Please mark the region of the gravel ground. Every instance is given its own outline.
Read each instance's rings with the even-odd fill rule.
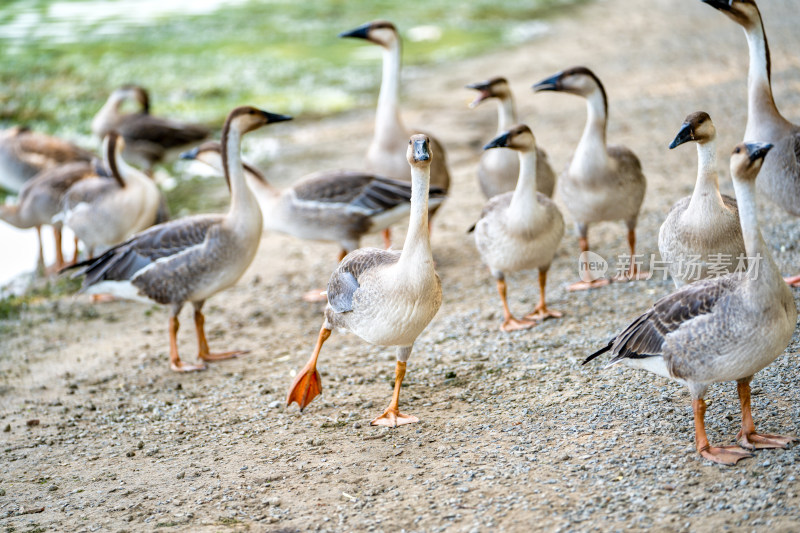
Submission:
[[[253,353],[193,375],[175,375],[167,369],[166,308],[121,302],[93,306],[83,297],[41,302],[15,323],[3,323],[0,344],[0,439],[0,525],[7,531],[121,531],[162,529],[166,531],[476,531],[585,530],[798,531],[800,522],[798,449],[766,450],[730,469],[709,463],[695,453],[689,395],[680,385],[639,370],[580,365],[581,360],[673,286],[668,280],[615,285],[572,295],[564,287],[576,279],[577,238],[567,234],[551,271],[549,304],[566,315],[529,331],[500,333],[501,310],[495,289],[466,232],[483,205],[474,175],[480,146],[494,134],[494,110],[465,108],[472,96],[462,85],[500,74],[510,78],[521,110],[556,167],[562,168],[578,140],[586,116],[583,103],[570,95],[532,95],[529,85],[565,67],[586,63],[604,80],[610,99],[609,141],[625,143],[640,155],[649,183],[639,229],[641,251],[655,254],[657,229],[672,202],[691,191],[697,162],[694,148],[666,149],[687,114],[702,109],[710,113],[718,129],[723,190],[730,193],[726,156],[743,131],[745,120],[747,48],[740,28],[698,0],[636,2],[605,0],[588,5],[554,21],[550,33],[522,47],[432,69],[409,70],[405,77],[405,119],[439,135],[447,145],[454,178],[453,195],[437,217],[433,233],[434,254],[443,283],[444,305],[415,346],[403,391],[403,407],[422,421],[393,431],[368,425],[390,400],[395,351],[371,346],[351,335],[334,333],[319,359],[325,391],[303,412],[283,406],[288,383],[310,354],[322,319],[322,306],[299,301],[304,290],[323,285],[334,266],[336,247],[265,234],[256,261],[237,286],[208,302],[207,327],[212,348],[249,348]],[[266,174],[283,179],[323,168],[357,167],[371,132],[372,111],[359,111],[328,119],[275,126],[266,135],[279,139],[284,157],[265,166]],[[797,433],[800,422],[797,335],[783,356],[754,378],[753,407],[757,426],[765,432]],[[775,98],[786,117],[800,118],[800,44],[794,0],[761,1],[772,51]],[[762,201],[763,231],[786,275],[800,264],[797,221]],[[707,427],[712,443],[733,443],[740,415],[733,383],[710,388]],[[608,258],[626,249],[622,223],[593,226],[589,236],[595,251]],[[531,308],[539,297],[535,271],[509,276],[511,307],[519,312]],[[196,349],[187,310],[179,346],[190,362]],[[364,245],[380,245],[373,236]]]

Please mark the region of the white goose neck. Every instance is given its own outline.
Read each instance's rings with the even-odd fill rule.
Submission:
[[[411,261],[420,262],[420,253],[423,258],[431,259],[431,253],[428,223],[428,201],[430,181],[430,169],[411,166],[411,179],[412,187],[410,217],[408,231],[401,254],[400,263]]]
[[[768,283],[778,277],[783,282],[780,273],[762,237],[758,224],[755,185],[754,181],[741,181],[734,179],[733,183],[737,200],[739,216],[747,257],[757,259],[748,261],[748,280]]]
[[[587,121],[569,170],[574,174],[580,174],[592,168],[601,168],[607,166],[608,160],[606,145],[606,129],[607,123],[606,102],[602,92],[598,89],[586,96],[587,106]]]
[[[515,106],[511,96],[506,96],[498,99],[498,128],[497,133],[501,134],[509,129],[518,123]]]
[[[402,127],[399,116],[399,92],[401,61],[401,44],[398,40],[383,49],[382,78],[377,107],[376,120],[376,136],[380,136],[382,132],[390,132]]]
[[[520,164],[520,171],[516,186],[514,190],[509,208],[509,215],[515,219],[519,218],[524,219],[530,218],[531,213],[537,211],[539,207],[537,196],[536,181],[537,154],[535,148],[530,150],[520,151],[518,153]]]
[[[714,141],[710,141],[697,144],[698,162],[698,167],[696,183],[691,198],[689,206],[690,211],[694,209],[699,209],[700,204],[704,203],[710,199],[724,206],[719,189],[719,181],[716,160],[716,146]]]
[[[244,173],[241,158],[241,133],[237,128],[232,126],[228,130],[226,139],[224,139],[226,151],[226,166],[225,171],[230,185],[231,201],[229,216],[250,211],[253,205],[257,206],[257,202],[250,189],[245,182]]]
[[[759,18],[757,22],[744,30],[747,38],[749,53],[748,88],[748,113],[745,140],[760,141],[769,139],[755,138],[765,135],[759,131],[759,127],[772,127],[776,124],[783,126],[787,124],[786,120],[781,116],[775,104],[771,88],[770,76],[768,67],[769,61],[769,53],[763,24]]]

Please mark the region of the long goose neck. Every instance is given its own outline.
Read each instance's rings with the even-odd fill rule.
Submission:
[[[762,237],[758,224],[755,185],[754,181],[744,181],[734,180],[734,187],[737,200],[739,217],[748,261],[747,279],[751,281],[759,281],[768,283],[776,278],[783,282],[779,271]]]
[[[399,92],[401,61],[401,45],[399,39],[383,49],[382,78],[377,108],[375,127],[375,137],[379,138],[384,134],[389,135],[397,129],[402,129],[402,124],[399,115]]]
[[[587,106],[587,121],[572,164],[584,164],[589,162],[593,165],[605,165],[607,161],[606,139],[607,119],[607,104],[604,90],[598,89],[586,96]]]
[[[744,30],[747,38],[749,53],[748,88],[748,115],[745,138],[752,140],[767,140],[765,139],[749,139],[753,135],[760,135],[756,128],[763,123],[784,125],[786,121],[781,115],[775,104],[771,88],[771,63],[769,49],[763,23],[760,18]]]
[[[693,193],[690,200],[689,209],[696,209],[707,199],[709,195],[722,206],[723,202],[719,189],[719,181],[716,163],[716,146],[714,141],[708,141],[706,142],[697,144],[698,162],[698,169],[697,178]]]
[[[257,207],[257,202],[252,192],[245,182],[244,172],[241,157],[241,133],[238,128],[226,124],[222,136],[222,152],[223,168],[231,193],[231,203],[228,216],[233,217],[241,213],[249,213],[254,205],[260,216],[260,211]]]
[[[518,123],[516,109],[511,95],[502,97],[498,101],[498,134],[501,134],[509,129]]]
[[[535,148],[529,150],[519,151],[520,171],[519,177],[509,206],[509,215],[515,219],[529,219],[532,213],[536,211],[539,206],[537,196],[536,179],[537,154]]]
[[[430,173],[429,168],[423,169],[413,165],[411,172],[412,191],[410,204],[411,204],[408,232],[402,249],[400,263],[410,262],[421,263],[420,258],[430,260],[432,265],[428,218],[428,201],[430,181]]]

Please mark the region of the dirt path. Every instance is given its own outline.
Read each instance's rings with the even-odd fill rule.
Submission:
[[[610,99],[609,141],[629,145],[641,158],[649,184],[640,226],[641,251],[655,254],[657,229],[671,203],[691,190],[697,161],[694,148],[666,149],[689,111],[709,111],[718,129],[723,188],[730,192],[726,156],[744,130],[747,50],[740,28],[698,0],[605,0],[579,9],[554,22],[549,34],[525,46],[452,64],[406,72],[405,121],[436,133],[447,143],[454,178],[453,193],[437,219],[432,241],[446,300],[436,319],[416,343],[403,392],[405,408],[423,422],[391,431],[368,426],[390,399],[394,351],[367,345],[352,335],[333,334],[320,359],[325,392],[303,413],[282,407],[287,387],[310,353],[322,318],[322,306],[301,303],[301,292],[324,284],[334,265],[336,247],[265,234],[256,261],[237,286],[209,301],[207,323],[211,346],[251,349],[251,355],[182,377],[168,371],[165,309],[121,302],[92,307],[82,298],[48,302],[0,332],[0,441],[0,526],[7,531],[240,530],[265,531],[491,531],[644,529],[709,531],[748,530],[795,531],[799,529],[798,450],[761,452],[733,469],[713,466],[694,454],[689,397],[679,385],[643,372],[580,366],[580,360],[671,287],[668,281],[616,285],[586,294],[567,294],[563,287],[575,278],[577,239],[569,233],[551,270],[551,306],[566,315],[532,330],[509,335],[498,332],[501,306],[466,231],[483,206],[474,175],[480,145],[493,135],[495,114],[490,107],[468,110],[465,84],[501,74],[511,79],[521,113],[558,169],[562,168],[577,142],[585,120],[584,103],[569,95],[532,95],[529,85],[563,68],[585,63],[604,80]],[[371,110],[315,122],[297,122],[279,130],[288,158],[265,169],[268,175],[293,175],[333,167],[357,167],[371,132]],[[786,117],[800,119],[800,37],[795,0],[762,0],[761,7],[770,40],[776,101]],[[785,355],[755,378],[754,414],[761,430],[800,432],[800,393],[796,337]],[[786,274],[800,266],[797,222],[763,202],[764,233]],[[739,410],[733,386],[713,386],[707,420],[711,441],[730,442],[738,429]],[[600,224],[590,234],[594,249],[608,258],[624,250],[623,224]],[[532,307],[539,293],[534,272],[509,277],[511,304],[516,311]],[[196,349],[187,310],[179,343],[190,362]]]

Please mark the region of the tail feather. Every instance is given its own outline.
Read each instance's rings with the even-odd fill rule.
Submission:
[[[582,363],[583,366],[600,355],[611,350],[614,342],[613,338],[606,346],[588,356]]]

